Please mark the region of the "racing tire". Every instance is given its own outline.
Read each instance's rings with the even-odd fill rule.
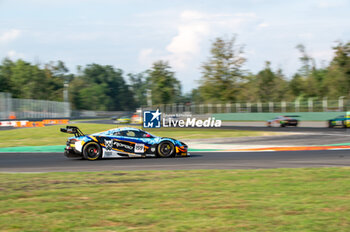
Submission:
[[[284,124],[280,124],[280,127],[285,127],[287,126],[283,123]]]
[[[169,141],[162,141],[157,147],[157,157],[166,158],[174,157],[175,155],[175,147],[173,143]]]
[[[101,158],[102,154],[102,149],[100,145],[98,143],[94,142],[89,142],[91,143],[86,144],[83,149],[83,158],[91,161],[96,160]]]

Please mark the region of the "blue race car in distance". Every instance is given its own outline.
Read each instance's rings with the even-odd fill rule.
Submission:
[[[328,120],[328,127],[330,128],[337,127],[341,126],[340,127],[346,128],[350,127],[350,115],[341,115],[333,119]]]
[[[61,128],[61,132],[72,134],[75,136],[68,138],[64,154],[68,158],[79,157],[89,160],[95,160],[103,158],[135,157],[161,157],[165,158],[179,156],[189,156],[187,144],[171,138],[159,137],[152,135],[145,131],[131,127],[117,128],[101,132],[88,135],[84,135],[78,127],[72,126],[68,126],[65,128]]]

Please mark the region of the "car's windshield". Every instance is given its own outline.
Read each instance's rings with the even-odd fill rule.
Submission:
[[[144,131],[127,130],[123,130],[125,131],[114,131],[112,134],[115,136],[123,136],[127,137],[144,138],[152,138],[156,137],[149,133]]]

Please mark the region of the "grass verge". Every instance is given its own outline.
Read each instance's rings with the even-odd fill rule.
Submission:
[[[306,169],[235,170],[154,171],[112,172],[72,173],[14,174],[0,174],[0,228],[5,231],[284,231],[350,231],[350,168],[310,168]]]
[[[57,125],[53,126],[49,126],[40,128],[26,128],[2,131],[0,131],[0,147],[32,146],[49,145],[64,145],[67,139],[70,135],[60,132],[58,128],[65,127],[64,125]],[[165,137],[172,137],[178,139],[190,139],[209,138],[232,137],[251,136],[274,135],[280,134],[280,133],[273,132],[249,131],[210,129],[180,128],[162,128],[146,130],[155,135]],[[81,124],[71,124],[79,127],[84,133],[89,134],[117,127],[116,125],[104,124],[95,124],[83,123]]]
[[[99,120],[99,121],[102,120],[109,120],[112,118],[101,118],[95,119],[97,118],[92,118],[88,119],[90,118],[87,118],[83,119],[76,119],[70,120],[70,122],[75,123],[81,122],[85,122]]]

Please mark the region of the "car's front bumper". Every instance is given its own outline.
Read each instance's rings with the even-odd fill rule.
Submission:
[[[181,146],[183,147],[176,147],[176,155],[181,156],[189,156],[188,150],[186,145],[186,147]]]

